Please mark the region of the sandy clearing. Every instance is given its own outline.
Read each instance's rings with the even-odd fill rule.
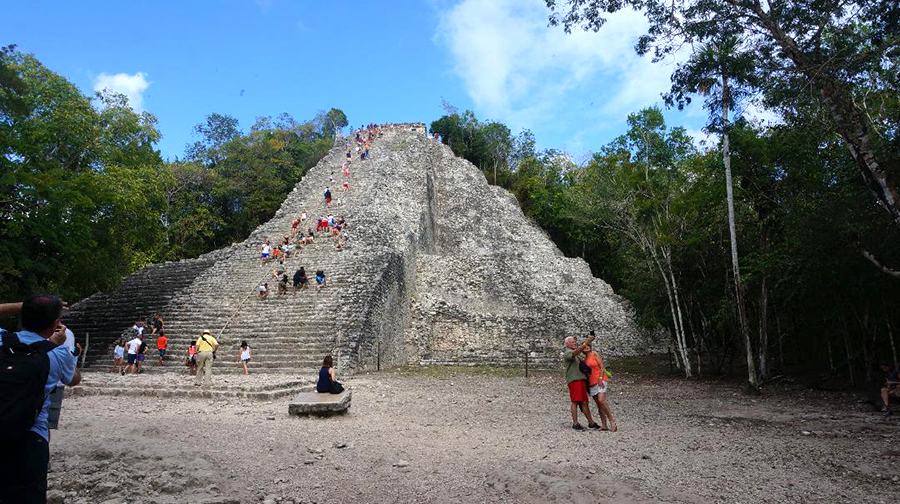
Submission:
[[[358,376],[346,383],[354,389],[350,414],[326,419],[288,417],[286,399],[270,401],[141,398],[92,396],[66,398],[61,426],[51,441],[50,502],[83,503],[210,503],[279,502],[575,502],[594,503],[805,502],[840,501],[900,503],[900,418],[858,411],[850,395],[807,391],[799,388],[771,390],[761,398],[744,397],[735,385],[618,373],[612,390],[613,410],[621,427],[620,433],[578,432],[569,429],[567,398],[561,376],[507,377],[449,369],[438,373],[383,372]]]

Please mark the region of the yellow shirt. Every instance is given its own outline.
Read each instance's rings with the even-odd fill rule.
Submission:
[[[218,346],[218,343],[214,337],[210,335],[205,335],[197,339],[196,345],[197,347],[197,352],[214,351],[214,346]],[[203,341],[205,337],[206,341]]]

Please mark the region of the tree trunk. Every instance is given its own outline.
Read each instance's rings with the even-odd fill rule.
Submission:
[[[765,273],[763,273],[761,281],[759,303],[759,339],[758,344],[759,366],[759,376],[762,381],[769,377],[768,362],[768,329],[767,325],[768,317],[768,298],[767,279]]]
[[[681,335],[681,345],[683,354],[686,361],[686,370],[689,374],[688,377],[692,376],[689,358],[689,351],[687,346],[686,337],[683,320],[683,312],[680,301],[678,289],[674,275],[672,272],[670,258],[667,256],[666,258],[669,270],[678,316],[678,322]]]
[[[830,337],[825,337],[827,349],[829,368],[832,373],[835,371],[835,367],[833,357],[832,345],[831,344]]]
[[[702,343],[702,337],[699,332],[695,328],[692,315],[692,296],[688,296],[687,306],[688,316],[687,315],[688,326],[694,339],[695,347],[695,353],[697,365],[697,376],[702,378],[702,363],[701,359]]]
[[[784,345],[783,347],[784,333],[782,332],[781,319],[781,313],[777,309],[777,303],[773,302],[772,309],[773,313],[773,317],[775,320],[778,342],[779,366],[782,373],[785,369],[784,360]]]
[[[737,305],[740,324],[746,351],[748,371],[748,383],[751,388],[758,389],[759,387],[753,351],[748,324],[742,284],[740,274],[735,219],[732,177],[729,146],[728,115],[729,110],[728,101],[729,92],[727,75],[723,68],[722,75],[723,101],[722,105],[723,135],[723,163],[725,167],[729,226],[733,272],[735,287],[735,301]]]
[[[663,278],[673,320],[673,325],[676,335],[677,353],[683,365],[683,369],[687,378],[692,377],[692,370],[690,361],[685,346],[685,340],[683,332],[683,325],[679,324],[680,314],[680,309],[677,302],[677,295],[673,293],[674,289],[670,282],[670,278],[662,264],[655,249],[650,248],[649,251],[653,260],[656,264]]]
[[[823,98],[836,126],[837,132],[845,141],[867,186],[878,204],[889,214],[896,225],[900,228],[900,195],[895,184],[876,160],[875,149],[871,142],[866,117],[852,105],[852,98],[847,88],[832,78],[824,77],[819,65],[812,64],[811,59],[793,39],[785,33],[770,12],[764,11],[760,3],[756,1],[748,7],[756,14],[764,28],[768,30],[800,72],[801,71]],[[733,4],[737,4],[736,0],[729,0]]]
[[[849,333],[846,323],[847,322],[842,320],[843,324],[843,333],[845,349],[846,354],[847,362],[846,361],[851,386],[855,386],[855,376],[853,370],[852,354]]]
[[[898,363],[898,356],[891,323],[890,319],[890,315],[886,313],[885,316],[888,333],[888,337],[892,353],[893,362],[895,372],[900,368],[900,363]]]
[[[872,322],[870,304],[866,302],[864,311],[861,316],[859,309],[854,306],[854,313],[859,324],[860,330],[862,334],[862,343],[863,361],[865,369],[865,381],[870,384],[873,382],[874,358],[873,352],[875,352],[878,332],[877,328],[877,324]],[[867,336],[870,332],[872,336],[871,342]]]

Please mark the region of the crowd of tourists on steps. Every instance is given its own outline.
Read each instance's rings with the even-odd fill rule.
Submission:
[[[276,296],[286,295],[290,289],[293,295],[308,288],[311,282],[310,275],[316,286],[316,293],[320,292],[328,286],[328,280],[324,268],[316,269],[314,273],[309,273],[304,265],[300,265],[289,279],[285,261],[301,255],[307,247],[330,239],[335,252],[344,250],[349,243],[348,223],[345,216],[328,211],[316,216],[303,209],[292,221],[290,229],[274,243],[266,237],[260,249],[260,265],[275,264],[269,276],[255,287],[258,299],[265,300],[270,296],[270,280],[275,284]],[[143,374],[148,347],[156,344],[156,363],[162,367],[169,358],[169,339],[164,330],[164,321],[162,315],[156,313],[146,321],[138,319],[132,327],[130,339],[121,338],[113,350],[113,364],[109,372],[124,375]],[[219,343],[207,329],[196,340],[189,343],[184,360],[190,374],[196,376],[195,385],[209,384],[211,377],[212,365]],[[360,161],[371,159],[372,142],[383,134],[383,125],[369,124],[358,129],[346,141],[347,155],[340,168],[340,174],[343,178],[341,186],[345,193],[350,190],[351,166],[353,162],[352,141],[356,144],[355,149]],[[241,365],[243,373],[248,374],[251,357],[251,348],[247,341],[242,341],[238,353],[237,360]],[[330,209],[334,200],[331,189],[335,184],[335,174],[333,170],[322,193],[323,209]]]

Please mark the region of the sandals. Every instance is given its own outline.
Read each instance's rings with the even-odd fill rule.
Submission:
[[[581,425],[578,423],[574,423],[572,427],[575,431],[576,430],[582,431],[586,429]]]

